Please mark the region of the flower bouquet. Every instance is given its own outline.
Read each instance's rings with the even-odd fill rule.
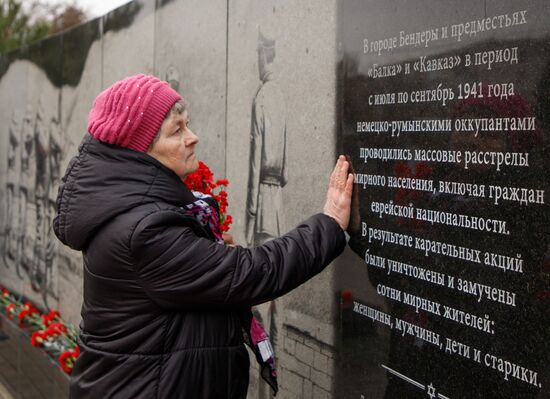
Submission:
[[[199,162],[199,166],[196,171],[188,175],[184,182],[190,190],[211,196],[217,201],[219,208],[219,221],[221,234],[229,231],[229,227],[232,223],[232,215],[227,214],[228,200],[228,195],[226,191],[221,188],[226,187],[230,184],[227,179],[223,179],[215,180],[212,172],[208,166],[200,160]]]
[[[32,346],[41,347],[44,351],[57,360],[63,371],[69,374],[71,373],[75,362],[80,354],[80,349],[76,342],[77,333],[73,325],[64,323],[57,310],[52,310],[46,314],[42,314],[31,301],[22,302],[5,288],[1,288],[0,303],[0,308],[7,315],[8,319],[18,322],[20,328],[28,329],[31,333],[30,341]]]

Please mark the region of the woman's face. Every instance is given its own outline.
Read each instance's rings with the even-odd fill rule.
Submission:
[[[160,134],[158,138],[147,152],[151,156],[156,159],[175,173],[183,180],[189,174],[198,169],[198,161],[195,155],[195,147],[198,142],[198,137],[193,133],[189,127],[189,117],[186,109],[180,114],[174,112],[164,121],[160,129]]]

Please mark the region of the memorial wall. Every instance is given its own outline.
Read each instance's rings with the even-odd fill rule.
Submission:
[[[276,398],[550,398],[548,363],[550,335],[550,261],[547,202],[550,71],[550,7],[545,0],[461,1],[362,0],[281,2],[274,0],[249,1],[135,0],[126,5],[64,33],[0,57],[0,163],[0,284],[47,309],[59,309],[66,321],[79,324],[82,286],[82,260],[79,254],[60,245],[50,228],[60,178],[86,132],[87,116],[96,95],[117,80],[136,73],[153,74],[168,81],[189,103],[192,127],[199,137],[198,153],[218,178],[229,178],[229,209],[234,221],[231,231],[238,244],[255,245],[288,231],[306,217],[322,209],[329,174],[338,153],[348,154],[356,172],[350,246],[329,269],[288,295],[255,309],[270,334],[277,357],[280,391]],[[257,154],[266,154],[283,166],[275,181],[254,183],[263,172]],[[269,398],[273,396],[252,365],[249,398]],[[29,375],[28,347],[16,350],[14,368]],[[66,381],[47,390],[61,397]]]
[[[356,186],[354,231],[350,246],[357,255],[336,278],[341,296],[341,343],[335,391],[340,398],[550,398],[548,363],[550,350],[549,317],[548,141],[550,57],[550,8],[546,1],[389,1],[344,1],[339,19],[342,48],[342,146],[354,164]]]
[[[253,245],[286,232],[308,216],[321,210],[330,171],[336,158],[337,112],[334,90],[337,83],[336,2],[311,1],[292,4],[266,0],[246,2],[178,0],[136,0],[67,32],[11,53],[0,55],[0,141],[0,215],[0,283],[11,291],[23,295],[44,309],[59,309],[65,320],[77,325],[80,319],[82,283],[82,260],[80,254],[60,245],[51,229],[59,180],[85,134],[88,113],[97,94],[117,80],[136,73],[154,74],[167,81],[188,101],[193,130],[199,135],[198,155],[219,178],[229,178],[229,209],[234,221],[230,231],[238,244]],[[328,271],[291,294],[258,308],[257,313],[270,332],[277,353],[280,390],[278,397],[330,397],[333,384],[334,326],[337,310],[332,287],[332,276]],[[8,356],[18,382],[9,386],[16,394],[44,392],[44,397],[51,397],[52,387],[35,387],[20,374],[30,374],[32,359],[26,354],[34,348],[19,348],[13,339],[14,348]],[[264,152],[279,160],[284,170],[268,196],[261,183],[248,189],[250,179],[263,171],[251,154]],[[249,398],[267,398],[272,395],[256,369],[251,369]],[[251,201],[247,192],[258,194],[261,201]],[[252,211],[260,215],[259,221],[251,220]],[[274,122],[261,125],[260,118]],[[4,351],[0,342],[0,365]]]

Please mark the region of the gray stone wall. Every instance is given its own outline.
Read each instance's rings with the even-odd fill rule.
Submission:
[[[289,324],[285,324],[282,339],[284,343],[284,348],[281,355],[281,373],[282,397],[315,399],[320,398],[330,398],[334,372],[334,347],[315,338],[307,331],[303,331]]]

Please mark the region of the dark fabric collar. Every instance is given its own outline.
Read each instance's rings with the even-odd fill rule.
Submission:
[[[86,148],[87,153],[98,160],[102,159],[110,163],[113,168],[112,173],[112,177],[123,180],[131,176],[141,188],[141,184],[150,185],[147,193],[147,197],[164,202],[170,203],[176,206],[181,206],[187,204],[192,203],[195,199],[192,193],[176,174],[154,158],[145,153],[140,152],[100,142],[88,134],[84,137],[83,142]],[[143,180],[138,178],[143,176]],[[144,197],[144,202],[148,199]],[[154,176],[152,181],[149,179]]]
[[[57,215],[54,221],[54,231],[62,242],[77,250],[82,250],[100,227],[118,215],[127,212],[131,209],[149,203],[159,202],[179,207],[192,203],[196,199],[175,173],[147,154],[99,142],[87,133],[79,147],[78,155],[71,160],[59,189],[57,204]]]

